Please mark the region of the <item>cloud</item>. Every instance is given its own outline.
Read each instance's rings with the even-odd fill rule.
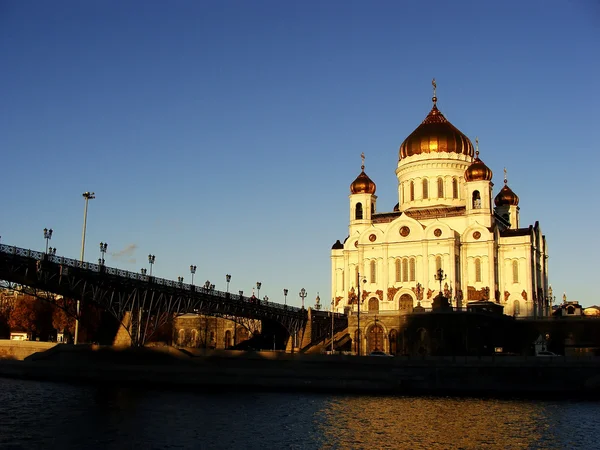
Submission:
[[[129,244],[123,249],[119,251],[115,252],[111,252],[109,253],[115,260],[130,263],[136,263],[136,260],[134,256],[135,252],[138,248],[137,244]]]

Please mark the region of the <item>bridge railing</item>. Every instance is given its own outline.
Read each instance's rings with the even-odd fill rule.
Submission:
[[[0,253],[31,258],[40,261],[44,260],[64,266],[87,270],[98,273],[104,273],[120,277],[151,283],[156,285],[200,293],[235,301],[245,302],[254,305],[278,309],[282,311],[294,313],[299,313],[306,310],[296,307],[258,299],[259,298],[240,296],[240,295],[208,288],[200,285],[195,285],[147,275],[107,266],[73,259],[55,255],[49,255],[44,252],[30,250],[4,244],[0,244]]]

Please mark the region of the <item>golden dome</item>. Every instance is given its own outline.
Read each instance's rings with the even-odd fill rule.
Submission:
[[[439,153],[441,152],[462,154],[473,157],[473,146],[470,140],[466,136],[450,123],[436,107],[437,97],[433,96],[433,107],[425,119],[404,141],[401,145],[399,151],[399,159],[405,158],[424,153]]]
[[[505,178],[504,183],[505,183],[503,187],[497,195],[494,200],[495,206],[503,206],[507,205],[518,206],[519,202],[519,197],[509,188],[507,184],[507,180]]]
[[[350,186],[351,193],[356,194],[363,193],[374,194],[376,190],[376,186],[374,182],[365,174],[363,165],[362,171],[359,175],[353,182]]]
[[[361,162],[361,172],[357,178],[353,182],[350,186],[351,193],[356,194],[363,193],[374,194],[376,190],[376,186],[374,182],[368,177],[364,171],[365,167],[364,163],[365,159],[364,151],[361,155],[362,164]]]
[[[465,171],[464,177],[467,182],[474,181],[491,181],[493,173],[479,158],[479,152],[477,149],[475,159],[473,162]]]

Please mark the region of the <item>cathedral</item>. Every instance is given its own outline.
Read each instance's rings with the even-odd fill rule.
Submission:
[[[365,172],[365,161],[363,153],[361,172],[350,185],[348,237],[334,243],[331,252],[331,271],[332,293],[336,311],[355,315],[358,310],[364,316],[361,326],[359,314],[358,329],[367,336],[374,325],[381,333],[390,334],[385,319],[435,309],[435,298],[443,296],[454,311],[466,311],[472,302],[492,304],[506,315],[536,317],[547,316],[551,313],[548,301],[548,258],[546,240],[537,221],[534,225],[522,226],[519,216],[519,198],[509,186],[505,169],[502,188],[494,195],[492,172],[480,158],[477,139],[475,149],[469,138],[448,121],[437,107],[436,87],[434,79],[433,106],[423,122],[402,142],[398,153],[397,176],[398,202],[392,211],[380,212],[377,206],[376,185]]]

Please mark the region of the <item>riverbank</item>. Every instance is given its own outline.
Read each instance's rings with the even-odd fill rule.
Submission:
[[[207,351],[197,349],[178,349],[171,347],[135,349],[120,349],[111,347],[58,345],[49,350],[32,354],[24,360],[0,360],[0,376],[61,382],[145,386],[167,389],[189,389],[197,391],[234,390],[269,390],[331,392],[406,395],[411,394],[569,397],[600,398],[600,358],[544,358],[508,356],[491,358],[457,357],[394,358],[339,355],[308,355],[277,352]]]

